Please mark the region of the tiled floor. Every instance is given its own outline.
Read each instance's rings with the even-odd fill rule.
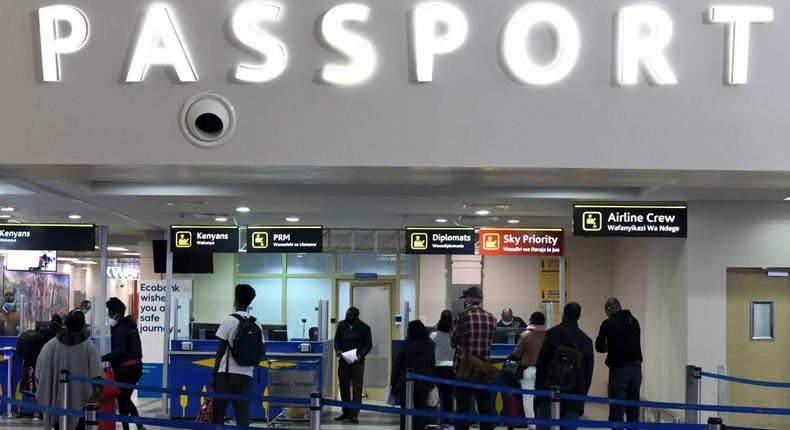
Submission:
[[[324,416],[324,421],[321,429],[332,430],[393,430],[398,428],[398,418],[393,416],[368,412],[360,413],[360,424],[336,423],[332,418],[339,415],[339,411],[328,411]],[[29,418],[0,419],[0,429],[7,430],[20,429],[43,428],[41,423],[34,422]],[[155,416],[160,412],[160,400],[140,400],[137,405],[142,416]],[[587,414],[595,419],[605,419],[607,412],[605,405],[588,405]],[[286,429],[307,429],[308,425],[304,423],[284,423],[277,426]],[[161,427],[147,427],[148,430],[154,430],[165,429]],[[253,427],[264,427],[263,423],[255,423]],[[117,425],[118,430],[122,427]]]

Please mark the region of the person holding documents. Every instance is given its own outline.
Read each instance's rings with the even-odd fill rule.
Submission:
[[[334,341],[334,349],[339,360],[338,373],[340,393],[342,402],[361,403],[363,386],[364,368],[364,358],[372,349],[372,339],[370,327],[359,319],[360,313],[359,309],[351,306],[346,313],[345,320],[339,322],[336,331]],[[334,419],[338,421],[349,421],[353,423],[358,423],[358,410],[347,408],[343,408],[342,414]]]

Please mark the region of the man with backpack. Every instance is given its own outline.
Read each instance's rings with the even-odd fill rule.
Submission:
[[[256,295],[255,291],[250,285],[240,284],[235,287],[235,312],[224,319],[217,330],[216,335],[220,342],[217,352],[210,385],[216,393],[250,395],[252,391],[253,375],[264,355],[264,348],[262,331],[255,318],[248,313],[249,307]],[[240,400],[232,400],[238,426],[249,427],[250,423],[249,402]],[[224,424],[228,400],[214,399],[213,404],[214,409],[213,416],[213,424]]]
[[[547,333],[538,357],[537,365],[536,390],[550,390],[555,386],[563,393],[572,394],[587,395],[592,380],[594,360],[592,339],[579,328],[578,323],[581,313],[581,306],[575,302],[571,302],[565,305],[561,324],[550,329]],[[561,419],[578,420],[584,413],[584,402],[579,401],[561,400]],[[550,419],[550,400],[546,398],[539,398],[537,410],[539,418]],[[548,430],[549,426],[538,426],[538,430]],[[563,426],[561,430],[570,430],[576,427]]]

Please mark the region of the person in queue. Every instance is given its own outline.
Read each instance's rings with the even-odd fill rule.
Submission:
[[[511,308],[507,307],[502,310],[501,316],[501,320],[497,323],[497,327],[504,328],[515,328],[513,329],[525,328],[528,326],[521,317],[515,316]]]
[[[465,290],[460,298],[464,300],[464,310],[454,320],[451,335],[451,346],[455,348],[454,363],[454,371],[457,372],[465,355],[472,355],[489,363],[491,359],[491,347],[496,328],[497,321],[494,315],[484,310],[482,306],[483,295],[480,287],[475,286]],[[491,415],[491,395],[489,391],[483,390],[475,390],[463,387],[457,387],[455,391],[457,412],[463,414],[469,414],[472,409],[471,396],[475,397],[478,411],[480,415]],[[469,430],[470,423],[465,421],[456,421],[455,430]],[[491,430],[495,428],[494,424],[480,422],[480,430]]]
[[[336,331],[334,339],[334,349],[339,360],[338,369],[339,388],[342,401],[361,404],[362,398],[365,358],[372,348],[372,337],[370,327],[360,319],[360,312],[358,308],[351,307],[346,311],[345,320],[339,322]],[[334,419],[337,421],[349,421],[353,423],[358,423],[358,410],[347,408],[343,408],[342,414]],[[343,353],[348,352],[356,349],[356,358],[351,364],[343,357]]]
[[[435,331],[430,334],[430,338],[433,342],[435,346],[435,351],[436,365],[434,369],[434,376],[439,378],[451,380],[456,378],[453,369],[453,360],[455,352],[451,344],[450,334],[453,324],[453,315],[451,310],[444,310],[441,314]],[[441,411],[449,413],[453,412],[453,386],[448,384],[437,384],[440,399]],[[449,422],[449,420],[443,420],[443,424]]]
[[[536,381],[537,369],[536,367],[539,354],[546,336],[546,329],[545,325],[546,321],[545,315],[541,312],[535,312],[530,315],[529,324],[526,330],[521,336],[513,354],[513,358],[520,361],[521,365],[524,369],[521,381],[521,388],[525,390],[534,390]],[[534,396],[523,394],[522,397],[524,412],[526,418],[535,418],[534,403]],[[535,426],[530,426],[531,430]]]
[[[104,374],[97,348],[90,339],[85,329],[85,316],[83,312],[73,311],[68,314],[65,320],[66,329],[59,333],[44,346],[37,360],[35,372],[38,377],[38,389],[36,393],[36,400],[39,405],[50,407],[62,407],[64,394],[60,388],[61,370],[67,370],[71,375],[98,379],[102,378]],[[82,410],[86,403],[97,402],[100,396],[101,390],[97,385],[83,382],[72,381],[68,384],[67,401],[67,409]],[[45,413],[44,418],[45,429],[58,428],[56,420],[67,419],[68,429],[73,430],[81,430],[85,428],[84,418],[70,417],[62,417]]]
[[[6,292],[4,295],[4,303],[0,312],[0,327],[2,327],[4,331],[3,336],[17,336],[19,333],[19,318],[20,320],[19,310],[15,300],[15,294],[12,292]]]
[[[258,360],[251,360],[256,363],[238,363],[242,359],[240,350],[239,357],[233,353],[242,347],[235,342],[254,342],[250,346],[244,344],[244,348],[259,348],[260,358],[263,358],[263,333],[256,321],[249,313],[249,308],[256,295],[255,289],[247,284],[239,284],[235,286],[234,297],[234,306],[235,312],[223,319],[215,335],[220,340],[211,379],[209,384],[216,393],[240,394],[249,396],[252,391],[254,370],[258,367]],[[249,401],[243,400],[232,400],[238,426],[249,427],[250,421]],[[224,424],[226,412],[229,400],[216,398],[213,402],[213,424]],[[243,338],[244,333],[253,335],[256,339]]]
[[[114,297],[108,300],[106,304],[111,330],[111,351],[103,356],[102,360],[110,363],[113,371],[113,375],[117,382],[132,384],[136,384],[141,380],[143,366],[142,359],[142,349],[140,337],[136,322],[131,315],[125,315],[126,307],[122,301]],[[136,407],[131,398],[134,390],[122,388],[121,393],[117,399],[119,415],[125,416],[138,417],[139,415]],[[129,423],[122,423],[123,430],[129,430]],[[137,424],[138,430],[145,429],[142,425]]]
[[[390,380],[390,384],[402,407],[406,409],[406,377],[409,370],[420,375],[433,376],[436,363],[435,347],[424,324],[419,320],[415,320],[408,323],[406,340],[402,343],[393,361],[392,373]],[[435,385],[422,381],[414,381],[413,409],[428,409],[428,395]],[[430,418],[413,416],[413,430],[423,430],[430,422]],[[405,430],[405,416],[400,415],[400,429]]]
[[[25,395],[35,397],[37,389],[37,377],[35,373],[35,369],[38,358],[45,344],[57,335],[60,331],[62,327],[62,319],[58,314],[54,314],[51,319],[48,325],[37,329],[23,332],[20,336],[17,341],[15,354],[22,358],[23,363],[22,376],[20,382],[20,392]],[[41,416],[39,412],[34,412],[33,417],[34,421],[39,421]]]
[[[594,362],[593,341],[579,328],[578,323],[581,316],[581,306],[575,302],[571,302],[565,305],[561,323],[546,332],[546,336],[538,356],[537,364],[536,385],[537,390],[549,390],[556,386],[564,393],[587,395],[592,381]],[[584,413],[584,401],[561,400],[561,419],[572,420],[578,420]],[[550,419],[550,399],[543,398],[538,401],[538,418]],[[563,383],[567,388],[554,378],[563,374],[573,376],[569,378],[561,378]],[[537,426],[538,430],[548,430],[550,426]],[[563,426],[562,430],[576,429],[576,427]],[[566,366],[569,362],[574,364],[572,368]]]
[[[639,401],[642,378],[642,367],[641,334],[639,322],[629,310],[623,310],[620,301],[615,298],[609,298],[605,305],[605,313],[607,317],[601,325],[595,344],[596,351],[600,353],[607,353],[606,364],[609,370],[608,394],[610,398]],[[610,404],[609,421],[614,422],[623,422],[624,416],[627,422],[639,422],[639,408]]]

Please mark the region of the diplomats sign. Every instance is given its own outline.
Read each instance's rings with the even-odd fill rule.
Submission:
[[[0,250],[41,250],[64,251],[95,251],[96,225],[88,224],[3,224],[0,228]]]
[[[445,254],[470,255],[475,253],[475,232],[474,228],[448,228],[426,227],[406,227],[406,238],[408,242],[406,248],[406,254]]]
[[[687,237],[687,207],[685,203],[608,203],[592,204],[585,203],[574,205],[574,236],[591,237],[658,237],[681,238]]]
[[[319,253],[323,252],[323,230],[322,226],[249,226],[247,229],[247,245],[246,252],[251,253]]]
[[[481,228],[479,233],[480,247],[480,255],[488,255],[564,256],[564,231],[560,228]]]
[[[171,248],[173,253],[236,253],[239,249],[239,232],[238,227],[232,226],[170,226]]]

